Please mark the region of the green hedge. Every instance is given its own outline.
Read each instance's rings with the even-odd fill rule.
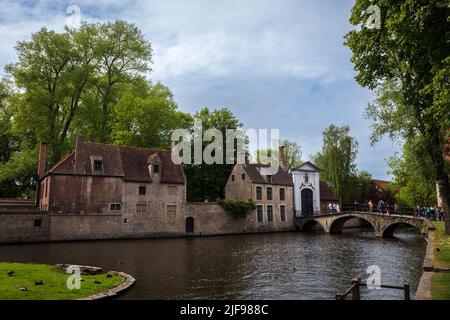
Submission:
[[[243,201],[243,200],[221,199],[223,200],[219,200],[219,204],[228,212],[232,214],[237,217],[242,217],[249,213],[247,212],[256,208],[255,203],[251,200]]]

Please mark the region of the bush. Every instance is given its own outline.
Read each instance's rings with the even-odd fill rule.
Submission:
[[[242,217],[246,215],[248,211],[256,208],[255,204],[252,200],[248,200],[246,201],[241,200],[221,199],[223,200],[219,200],[219,204],[228,212],[232,214],[236,217]]]

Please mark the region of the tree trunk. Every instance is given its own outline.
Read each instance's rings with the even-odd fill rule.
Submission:
[[[440,203],[441,206],[444,212],[445,229],[445,233],[449,235],[450,235],[450,223],[449,202],[449,192],[450,190],[448,177],[445,173],[445,175],[444,179],[441,179],[437,181],[437,193],[438,201],[442,202]]]

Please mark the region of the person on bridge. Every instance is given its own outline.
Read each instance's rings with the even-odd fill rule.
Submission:
[[[373,211],[373,202],[370,200],[368,204],[369,212],[372,213]]]

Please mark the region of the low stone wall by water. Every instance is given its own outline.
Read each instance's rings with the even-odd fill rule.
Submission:
[[[37,211],[33,212],[16,211],[0,212],[0,243],[63,241],[117,239],[154,238],[237,234],[291,231],[295,230],[293,214],[286,213],[286,221],[281,221],[279,216],[274,214],[274,222],[258,222],[255,211],[250,212],[244,217],[236,217],[226,211],[216,203],[188,203],[174,215],[167,215],[166,219],[155,219],[151,212],[144,216],[137,218],[130,218],[130,215],[120,214],[49,214]],[[191,229],[186,225],[190,219]]]

